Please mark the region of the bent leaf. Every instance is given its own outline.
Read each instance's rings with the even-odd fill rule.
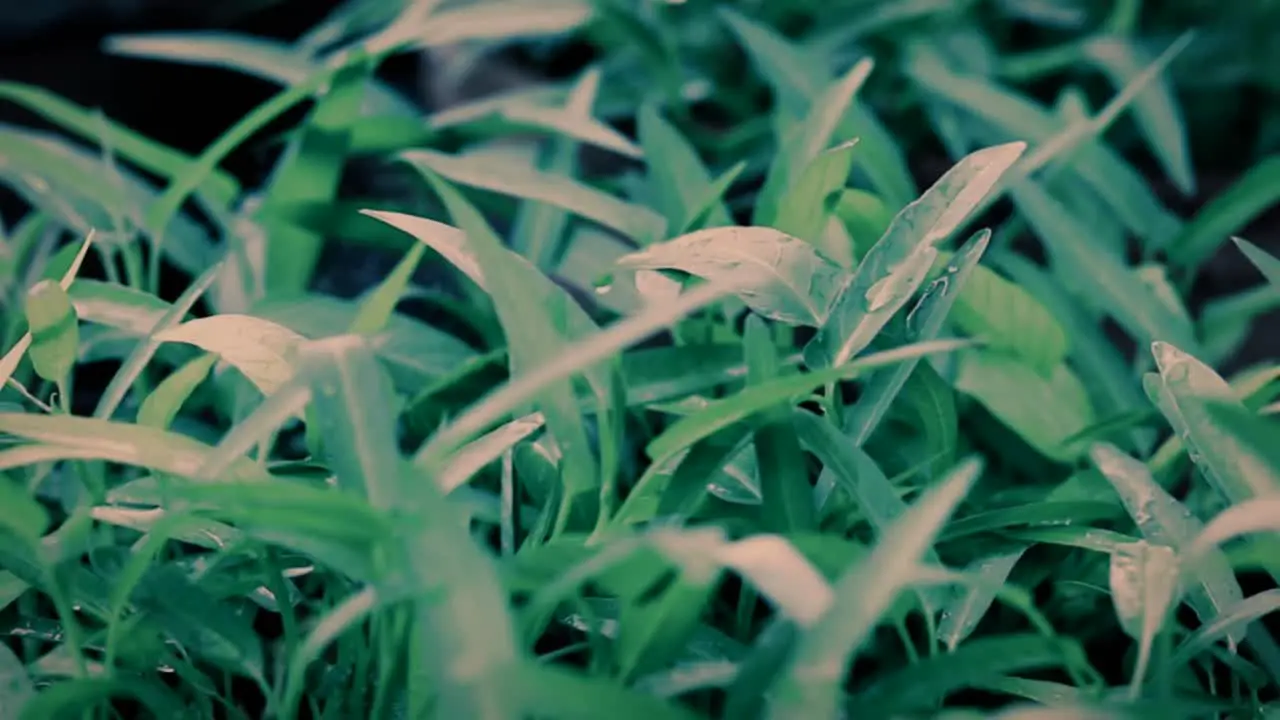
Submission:
[[[188,343],[220,356],[222,360],[236,368],[265,395],[270,395],[292,376],[294,371],[293,359],[294,351],[304,337],[285,327],[264,319],[247,315],[226,314],[193,320],[162,331],[155,336],[156,341]]]

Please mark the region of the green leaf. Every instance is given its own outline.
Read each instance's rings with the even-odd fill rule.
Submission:
[[[772,28],[724,7],[718,11],[745,49],[750,59],[771,86],[774,94],[776,119],[783,129],[780,140],[785,141],[790,134],[786,128],[798,126],[808,113],[814,113],[814,128],[825,126],[830,112],[845,103],[848,110],[834,130],[835,137],[860,138],[858,157],[854,160],[858,170],[866,175],[872,187],[894,207],[902,207],[914,196],[916,188],[903,153],[892,136],[870,110],[851,94],[857,90],[862,75],[871,71],[861,63],[855,64],[842,80],[833,79],[827,68],[829,61],[809,48],[797,46]],[[816,144],[820,151],[833,134],[828,132],[825,140]],[[793,135],[799,139],[805,132],[797,129]]]
[[[975,269],[973,277],[959,293],[950,317],[962,331],[983,341],[986,347],[1018,355],[1039,371],[1047,375],[1064,360],[1071,348],[1067,332],[1055,316],[1021,286],[983,267]]]
[[[690,313],[724,299],[728,293],[726,288],[713,282],[702,287],[694,289],[669,302],[658,303],[605,329],[562,348],[562,359],[558,362],[535,367],[494,392],[432,437],[419,455],[430,467],[442,467],[448,456],[483,430],[531,400],[551,384],[583,372],[614,356],[624,349],[647,338],[660,329],[667,328]]]
[[[555,133],[563,140],[569,140],[607,150],[627,158],[639,160],[644,158],[645,152],[629,139],[608,125],[590,116],[589,111],[580,113],[577,109],[542,106],[529,101],[504,104],[499,113],[502,118],[513,123],[530,126]],[[583,75],[584,79],[599,76],[594,73]]]
[[[1024,143],[1012,143],[979,151],[962,160],[919,198],[901,211],[886,232],[861,261],[855,274],[844,286],[832,309],[828,321],[805,349],[806,363],[811,367],[838,367],[867,346],[896,310],[910,298],[932,264],[935,245],[945,239],[963,223],[972,209],[985,197],[1001,176],[1017,159],[1025,148]]]
[[[38,444],[13,447],[0,450],[0,468],[12,468],[38,461],[68,459],[101,460],[140,467],[193,479],[214,449],[187,436],[154,428],[90,418],[67,416],[50,416],[16,413],[0,413],[0,431]],[[226,475],[216,481],[266,481],[270,476],[253,462],[235,462]]]
[[[1205,527],[1188,508],[1171,496],[1156,482],[1146,465],[1124,454],[1112,445],[1096,444],[1089,450],[1093,463],[1113,487],[1146,540],[1153,545],[1166,546],[1184,555]],[[1200,559],[1187,570],[1199,582],[1199,587],[1190,592],[1190,602],[1203,623],[1208,623],[1220,615],[1230,613],[1244,596],[1224,554],[1215,551]],[[1241,633],[1231,638],[1233,644],[1244,638]]]
[[[826,488],[842,487],[848,496],[855,499],[878,537],[883,537],[907,511],[908,507],[899,494],[899,490],[893,485],[873,459],[860,448],[846,442],[844,437],[829,423],[805,411],[797,410],[795,414],[796,429],[805,447],[822,461],[823,469],[818,481],[819,506],[826,504],[827,497],[822,494]],[[946,588],[929,588],[920,593],[924,610],[931,616],[941,607],[947,596]],[[930,563],[942,565],[933,547],[928,547],[921,556]]]
[[[913,581],[919,561],[954,509],[968,492],[982,471],[981,461],[970,459],[957,466],[941,484],[927,493],[883,535],[872,554],[842,574],[836,585],[834,602],[823,616],[803,633],[778,685],[769,712],[769,718],[835,717],[839,708],[841,688],[850,665],[872,630],[902,590]]]
[[[24,665],[16,655],[6,646],[0,646],[0,720],[18,720],[23,717],[23,709],[36,695],[36,691]]]
[[[368,341],[382,359],[386,361],[399,387],[407,392],[416,392],[424,382],[443,376],[477,357],[476,351],[455,337],[406,315],[394,312],[388,319],[384,330],[368,336]],[[355,323],[361,306],[338,298],[321,295],[306,295],[300,297],[269,300],[253,305],[250,314],[286,327],[307,338],[313,340],[343,334]]]
[[[65,680],[45,689],[27,702],[20,720],[29,720],[33,718],[58,718],[99,709],[106,711],[112,699],[129,699],[138,703],[151,714],[157,716],[178,716],[185,710],[179,697],[159,680],[136,677],[77,677]]]
[[[950,259],[943,273],[925,288],[920,299],[910,313],[907,320],[908,338],[913,341],[928,341],[936,339],[944,327],[944,323],[955,303],[964,296],[964,289],[980,266],[978,264],[990,241],[991,231],[981,231],[968,240]],[[869,439],[918,365],[918,361],[909,361],[873,374],[863,383],[862,392],[857,402],[846,411],[843,421],[845,432],[851,442],[860,448]]]
[[[843,116],[847,113],[854,96],[865,82],[873,67],[871,59],[864,59],[856,64],[818,96],[813,97],[813,103],[802,122],[794,125],[785,125],[786,130],[781,138],[782,152],[776,156],[770,168],[756,205],[753,218],[756,224],[773,225],[786,205],[788,192],[794,189],[813,163],[830,144]],[[829,182],[836,187],[843,187],[852,163],[852,154],[837,159],[828,170],[830,176],[838,175],[841,168],[844,172],[840,178],[830,177]]]
[[[422,243],[415,243],[386,278],[362,298],[348,331],[353,334],[371,336],[382,332],[395,314],[395,309],[408,291],[413,275],[426,252],[427,246]]]
[[[66,381],[76,361],[79,344],[78,317],[67,293],[58,283],[43,279],[27,292],[25,311],[30,335],[32,339],[29,356],[36,373],[46,380],[61,384]]]
[[[262,641],[247,618],[188,578],[183,570],[172,564],[149,569],[144,580],[132,595],[140,611],[147,614],[189,652],[254,680],[261,686],[266,685]]]
[[[149,334],[172,305],[149,293],[122,285],[87,279],[79,279],[67,289],[77,315],[83,322],[100,324],[123,331],[132,336],[145,336]]]
[[[699,209],[692,204],[699,198],[708,196],[712,186],[712,178],[693,146],[675,127],[664,118],[652,102],[640,106],[637,117],[637,133],[646,157],[647,178],[651,195],[668,221],[669,228],[683,229],[695,216]],[[711,226],[723,226],[732,224],[728,211],[720,197],[712,199],[706,214],[706,222]]]
[[[0,497],[4,502],[4,510],[0,512],[0,527],[33,545],[38,544],[51,523],[49,514],[42,505],[29,495],[21,485],[6,478],[0,481]]]
[[[144,170],[169,178],[181,173],[191,158],[180,152],[157,142],[103,117],[97,112],[86,109],[42,88],[18,83],[0,83],[0,97],[30,110],[62,128],[83,138],[104,141],[116,155],[133,163]],[[201,191],[223,207],[229,204],[240,194],[238,184],[230,174],[217,169],[204,184]]]
[[[553,267],[562,254],[563,237],[569,224],[567,213],[561,208],[534,201],[526,201],[521,204],[515,219],[511,239],[512,249],[526,257],[538,268],[545,269]],[[591,116],[598,92],[601,76],[599,68],[592,67],[585,71],[571,89],[564,107],[556,111],[569,122],[580,121],[595,123]],[[578,145],[567,138],[556,138],[543,150],[540,167],[543,171],[571,178],[577,173]]]
[[[396,429],[392,415],[388,410],[393,404],[389,383],[382,368],[362,338],[356,335],[345,335],[304,343],[298,350],[297,369],[310,385],[314,412],[311,421],[318,424],[330,466],[334,469],[340,488],[367,498],[375,508],[394,508],[405,494],[400,476],[402,460],[396,442]]]
[[[189,361],[180,368],[166,377],[143,401],[138,411],[137,421],[139,425],[161,429],[167,429],[185,401],[191,396],[197,387],[208,375],[220,357],[212,353],[204,353]]]
[[[781,195],[776,214],[771,218],[766,218],[763,223],[789,235],[804,239],[832,257],[843,267],[853,267],[854,249],[843,237],[829,238],[826,229],[842,197],[855,155],[856,142],[849,142],[824,151],[811,161]]]
[[[566,177],[537,170],[527,165],[485,155],[453,156],[427,150],[414,150],[402,153],[400,157],[421,172],[434,172],[452,182],[519,198],[546,203],[599,223],[643,244],[659,239],[667,229],[666,219],[646,207],[627,202],[607,193]]]
[[[1259,456],[1257,449],[1250,449],[1238,435],[1211,414],[1210,404],[1223,404],[1241,411],[1243,406],[1230,386],[1210,368],[1191,355],[1168,343],[1155,343],[1152,348],[1159,371],[1159,381],[1148,384],[1148,393],[1184,444],[1194,463],[1223,497],[1233,503],[1274,493],[1280,488],[1280,467]]]
[[[976,575],[978,582],[967,590],[956,594],[951,602],[942,610],[937,629],[938,638],[950,652],[955,653],[957,646],[973,632],[994,601],[999,590],[1007,581],[1008,577],[1027,549],[1022,548],[1013,552],[996,555],[978,560],[968,570]]]
[[[1275,205],[1280,199],[1280,155],[1271,155],[1257,162],[1229,188],[1213,197],[1180,232],[1169,246],[1170,265],[1185,273],[1199,269],[1231,235],[1247,226],[1253,219]]]
[[[1195,176],[1188,148],[1182,115],[1168,83],[1158,80],[1152,81],[1134,100],[1134,117],[1169,178],[1185,196],[1195,193]],[[1107,75],[1119,91],[1141,74],[1149,60],[1144,59],[1140,50],[1125,38],[1104,35],[1086,44],[1084,55]]]
[[[842,366],[800,375],[790,375],[753,386],[726,398],[710,402],[705,408],[682,419],[668,428],[648,445],[646,451],[655,463],[693,445],[697,441],[779,403],[793,400],[826,383],[857,377],[870,370],[934,353],[951,351],[968,345],[962,342],[940,340],[914,344],[870,355]]]
[[[620,677],[629,681],[642,674],[661,668],[680,656],[689,638],[699,623],[705,607],[711,599],[720,578],[718,568],[699,567],[703,563],[685,562],[678,575],[662,593],[654,598],[638,598],[623,606],[619,613],[618,658]]]
[[[0,358],[0,388],[4,387],[12,377],[27,350],[32,344],[33,340],[32,333],[28,331]],[[82,243],[71,264],[59,281],[59,287],[65,292],[71,287],[81,267],[93,240],[93,236],[91,232]]]
[[[609,715],[617,720],[694,720],[699,716],[681,706],[599,678],[584,676],[558,665],[525,663],[514,674],[515,692],[519,694],[527,713],[553,713],[555,717],[567,720],[595,720],[603,708],[610,708]]]
[[[1090,392],[1090,398],[1099,416],[1104,417],[1147,411],[1150,406],[1140,389],[1133,381],[1133,373],[1113,343],[1103,336],[1094,315],[1068,295],[1056,279],[1042,268],[1017,255],[1005,253],[997,256],[999,266],[1038,300],[1064,327],[1070,340],[1070,353],[1073,366]],[[1137,448],[1148,448],[1153,440],[1148,433],[1137,431],[1130,434]]]
[[[374,68],[369,58],[348,60],[316,97],[316,104],[296,137],[286,150],[283,160],[275,167],[258,215],[271,239],[266,245],[265,283],[268,294],[289,294],[303,291],[313,275],[324,240],[322,236],[311,233],[291,223],[279,222],[270,217],[276,206],[305,202],[327,202],[334,199],[345,163],[350,137],[350,127],[360,113],[365,94],[366,80]]]
[[[301,84],[324,69],[321,64],[292,45],[278,40],[229,32],[153,32],[142,34],[121,34],[108,37],[104,45],[105,52],[120,56],[218,68],[240,72],[255,78],[286,86]],[[369,82],[364,94],[363,109],[370,114],[393,113],[403,115],[415,115],[416,111],[412,103],[381,82]]]
[[[135,381],[139,377],[162,343],[157,334],[178,325],[205,292],[216,280],[224,267],[221,261],[208,268],[187,287],[179,298],[154,323],[148,333],[135,347],[119,368],[103,392],[94,411],[94,417],[106,419],[113,415]]]
[[[0,126],[0,149],[7,163],[0,171],[0,180],[8,180],[19,195],[76,234],[87,234],[93,230],[109,231],[127,236],[140,226],[144,210],[158,200],[156,190],[151,184],[127,169],[106,163],[99,152],[85,149],[46,133]],[[166,243],[165,255],[182,270],[194,274],[207,267],[216,257],[217,251],[204,229],[187,217],[181,217],[168,229],[173,241]],[[129,221],[119,228],[120,221]]]
[[[1248,624],[1256,622],[1280,609],[1280,591],[1273,589],[1255,594],[1243,600],[1233,611],[1218,618],[1213,622],[1203,624],[1180,645],[1170,659],[1169,664],[1176,667],[1191,660],[1196,654],[1216,643],[1219,639],[1240,633]]]
[[[793,130],[787,141],[785,168],[786,187],[792,186],[802,173],[832,142],[841,120],[846,115],[857,93],[865,83],[875,65],[870,58],[864,58],[855,64],[843,75],[823,90],[820,96],[815,98],[803,122]]]
[[[587,22],[594,16],[594,4],[580,0],[549,0],[532,4],[527,0],[495,0],[490,2],[472,3],[433,11],[435,2],[406,4],[394,21],[381,31],[359,41],[359,46],[375,55],[379,55],[440,46],[452,46],[467,42],[491,42],[569,33]]]
[[[1045,456],[1063,462],[1070,462],[1079,456],[1084,449],[1079,444],[1066,442],[1096,421],[1085,387],[1067,365],[1059,364],[1047,377],[1018,359],[996,351],[980,348],[965,351],[957,356],[958,366],[954,383],[957,390],[976,399],[1003,423]]]
[[[1140,696],[1142,684],[1146,674],[1154,640],[1163,628],[1170,610],[1177,604],[1181,591],[1179,587],[1179,564],[1177,554],[1167,546],[1151,544],[1144,540],[1123,545],[1110,556],[1110,590],[1120,624],[1123,630],[1137,641],[1139,652],[1135,667],[1130,697],[1134,699]]]
[[[1186,563],[1193,566],[1228,541],[1253,534],[1274,533],[1280,531],[1280,497],[1263,497],[1249,500],[1230,506],[1212,519],[1196,537],[1186,553]]]
[[[992,127],[996,137],[1019,138],[1036,144],[1035,154],[1044,160],[1049,158],[1042,148],[1059,153],[1066,148],[1063,139],[1077,142],[1101,129],[1101,124],[1087,121],[1068,126],[1054,113],[1023,96],[991,83],[976,75],[955,73],[935,58],[922,54],[907,66],[907,73],[931,95],[956,106]],[[1128,229],[1154,245],[1161,245],[1178,232],[1179,222],[1157,199],[1142,176],[1105,145],[1093,141],[1073,148],[1070,169],[1090,186],[1111,208]]]
[[[544,426],[544,419],[539,412],[514,420],[493,430],[455,453],[448,468],[436,480],[442,491],[446,494],[467,482],[474,475],[486,466],[497,460],[506,452]],[[415,457],[415,464],[420,461]]]
[[[388,387],[382,371],[362,339],[348,335],[307,344],[301,352],[301,363],[313,384],[313,396],[322,424],[323,438],[344,488],[365,494],[376,508],[397,508],[413,520],[399,529],[400,547],[393,557],[404,566],[418,593],[411,646],[414,669],[430,674],[436,710],[451,716],[478,717],[506,717],[512,713],[515,700],[502,683],[520,660],[505,601],[491,559],[474,543],[451,505],[433,483],[414,483],[395,443],[394,418],[387,411]]]
[[[508,340],[513,374],[541,365],[556,363],[568,337],[563,329],[567,320],[575,319],[578,332],[583,332],[583,325],[593,327],[589,320],[583,323],[580,315],[552,317],[555,308],[542,303],[530,303],[530,297],[546,297],[548,280],[530,266],[516,262],[478,211],[446,182],[433,174],[426,176],[470,242],[487,283],[483,286],[493,299],[498,316]],[[539,403],[546,417],[547,425],[564,458],[563,479],[566,496],[571,501],[596,490],[600,485],[599,471],[570,380],[566,379],[547,386],[541,394]],[[567,298],[559,309],[564,314],[566,306],[578,307]],[[540,278],[539,282],[531,281],[531,276]]]
[[[765,77],[775,93],[775,103],[784,112],[799,118],[828,82],[829,74],[824,70],[815,70],[824,66],[815,53],[809,53],[794,45],[770,27],[728,8],[719,8],[720,17],[737,36],[759,73]]]
[[[856,257],[862,257],[886,231],[894,219],[894,213],[884,201],[876,195],[861,190],[846,188],[841,192],[835,212],[845,225],[854,243]]]
[[[187,343],[219,356],[223,360],[237,369],[265,395],[271,395],[294,374],[293,359],[297,346],[306,339],[284,326],[251,315],[225,314],[196,319],[161,331],[154,336],[157,341]]]
[[[731,286],[752,310],[767,318],[791,324],[815,326],[823,323],[833,298],[845,276],[839,267],[824,258],[808,243],[770,228],[760,227],[730,227],[696,231],[670,241],[653,245],[618,259],[619,266],[635,270],[677,270]]]
[[[1257,246],[1241,238],[1231,238],[1240,250],[1258,269],[1272,286],[1280,289],[1280,261]]]
[[[810,530],[815,527],[813,502],[805,460],[791,420],[791,412],[784,402],[761,412],[762,418],[753,435],[758,471],[761,479],[762,517],[765,529],[782,533]],[[748,387],[758,387],[780,376],[776,349],[767,324],[758,317],[750,316],[744,331],[744,353],[748,366]]]
[[[1011,673],[1069,667],[1078,661],[1079,647],[1067,640],[1027,634],[1015,634],[976,640],[951,653],[936,656],[878,679],[866,690],[849,700],[849,713],[888,713],[896,716],[928,710],[952,693],[1004,678]]]
[[[1060,272],[1078,283],[1080,298],[1103,312],[1110,314],[1139,342],[1145,345],[1160,339],[1183,347],[1195,347],[1194,333],[1190,324],[1158,298],[1149,286],[1138,281],[1136,274],[1120,258],[1090,247],[1089,233],[1065,207],[1034,182],[1027,181],[1012,189],[1013,196],[1018,206],[1046,246]]]

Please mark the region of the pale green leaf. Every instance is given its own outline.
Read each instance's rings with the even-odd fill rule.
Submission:
[[[974,152],[951,169],[917,200],[902,210],[882,237],[863,258],[856,273],[845,285],[835,303],[828,321],[805,349],[806,362],[811,367],[839,366],[865,348],[896,309],[906,302],[919,284],[914,269],[935,245],[945,239],[965,221],[972,210],[988,193],[1006,170],[1018,159],[1025,148],[1024,143],[1012,143]]]
[[[1124,631],[1138,642],[1138,655],[1133,674],[1130,697],[1137,698],[1140,694],[1156,636],[1161,632],[1171,609],[1175,607],[1181,593],[1179,585],[1180,568],[1177,554],[1167,546],[1152,544],[1144,540],[1123,545],[1110,555],[1110,592],[1120,624]]]
[[[808,243],[770,228],[760,227],[730,227],[696,231],[670,241],[653,245],[618,259],[619,266],[635,270],[677,270],[732,287],[746,304],[762,316],[791,324],[817,326],[825,320],[829,306],[844,277],[844,271],[824,258]]]
[[[983,341],[986,347],[1006,351],[1020,356],[1033,367],[1047,375],[1064,360],[1070,350],[1070,342],[1066,331],[1056,317],[1034,297],[1019,285],[986,268],[978,267],[956,299],[950,317],[962,331]]]
[[[283,326],[251,315],[224,314],[193,320],[158,332],[154,338],[160,342],[179,342],[191,344],[218,355],[221,359],[237,369],[265,395],[270,395],[292,376],[295,369],[293,361],[296,348],[306,338]]]
[[[26,298],[25,311],[31,342],[29,357],[37,374],[49,381],[61,384],[65,382],[76,360],[80,338],[75,310],[66,292],[58,283],[44,279],[29,290]]]
[[[989,231],[981,231],[971,238],[949,260],[942,274],[925,288],[920,299],[908,316],[907,327],[910,340],[929,341],[937,338],[956,302],[963,298],[969,281],[980,268],[978,264],[989,243],[991,235]],[[854,445],[861,446],[870,438],[917,366],[917,362],[908,361],[894,367],[879,371],[867,378],[857,402],[848,409],[842,421],[847,437]]]
[[[1067,365],[1061,363],[1046,376],[1014,357],[983,348],[966,351],[958,355],[958,367],[954,382],[956,389],[976,399],[997,418],[1047,457],[1069,463],[1083,452],[1083,446],[1066,442],[1096,421],[1085,387]]]
[[[1239,409],[1243,408],[1235,392],[1213,369],[1170,343],[1153,343],[1152,351],[1159,369],[1159,383],[1148,388],[1155,394],[1152,398],[1182,441],[1193,461],[1225,499],[1237,504],[1249,498],[1269,495],[1280,490],[1280,469],[1269,462],[1211,414],[1211,404],[1221,404]]]
[[[430,170],[453,182],[523,199],[547,203],[603,225],[642,243],[652,242],[665,233],[667,226],[665,218],[642,206],[631,203],[567,177],[539,171],[527,165],[478,154],[469,156],[453,156],[429,150],[413,150],[402,153],[401,157],[419,170]]]

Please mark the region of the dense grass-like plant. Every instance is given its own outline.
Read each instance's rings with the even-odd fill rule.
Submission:
[[[1279,363],[1219,375],[1257,317],[1280,300],[1280,261],[1242,238],[1233,241],[1266,283],[1205,304],[1187,303],[1200,264],[1280,195],[1273,157],[1189,220],[1170,210],[1106,131],[1126,115],[1172,185],[1190,192],[1196,177],[1168,66],[1195,41],[1186,34],[1155,48],[1133,31],[1134,3],[1065,19],[1046,3],[847,2],[634,4],[617,0],[488,0],[481,2],[352,3],[294,45],[228,34],[115,38],[115,52],[230,68],[278,82],[281,91],[192,158],[38,88],[0,83],[0,97],[49,119],[62,134],[0,126],[0,179],[28,202],[28,213],[0,235],[4,339],[0,384],[0,718],[545,718],[1136,717],[1258,717],[1280,691],[1280,651],[1265,618],[1280,605]],[[569,36],[590,38],[608,51],[570,83],[535,86],[423,116],[374,74],[392,54],[461,45],[480,55],[512,42],[536,49]],[[310,291],[333,237],[403,253],[388,275],[355,299]],[[222,171],[222,160],[293,107],[310,107],[260,187]],[[1110,81],[1115,93],[1095,112],[1074,84],[1047,107],[1015,86],[1067,59]],[[350,161],[371,156],[416,181],[406,196],[351,198],[338,193]],[[1074,27],[1073,40],[1049,54],[1016,54],[996,41],[1002,21]],[[905,147],[932,141],[952,157],[950,169],[921,185]],[[428,263],[447,283],[416,283]],[[609,159],[587,173],[584,148]]]

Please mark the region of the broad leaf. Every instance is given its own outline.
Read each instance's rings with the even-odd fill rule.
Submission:
[[[295,349],[305,338],[285,327],[253,316],[228,314],[193,320],[162,331],[155,336],[156,341],[189,343],[216,355],[241,372],[265,395],[270,395],[292,376],[295,368],[293,362]]]
[[[653,245],[618,259],[619,266],[636,270],[674,270],[721,282],[734,289],[745,303],[761,316],[791,324],[814,326],[821,325],[827,317],[828,309],[845,275],[839,267],[822,257],[809,243],[766,227],[732,227],[701,230],[664,243]]]

